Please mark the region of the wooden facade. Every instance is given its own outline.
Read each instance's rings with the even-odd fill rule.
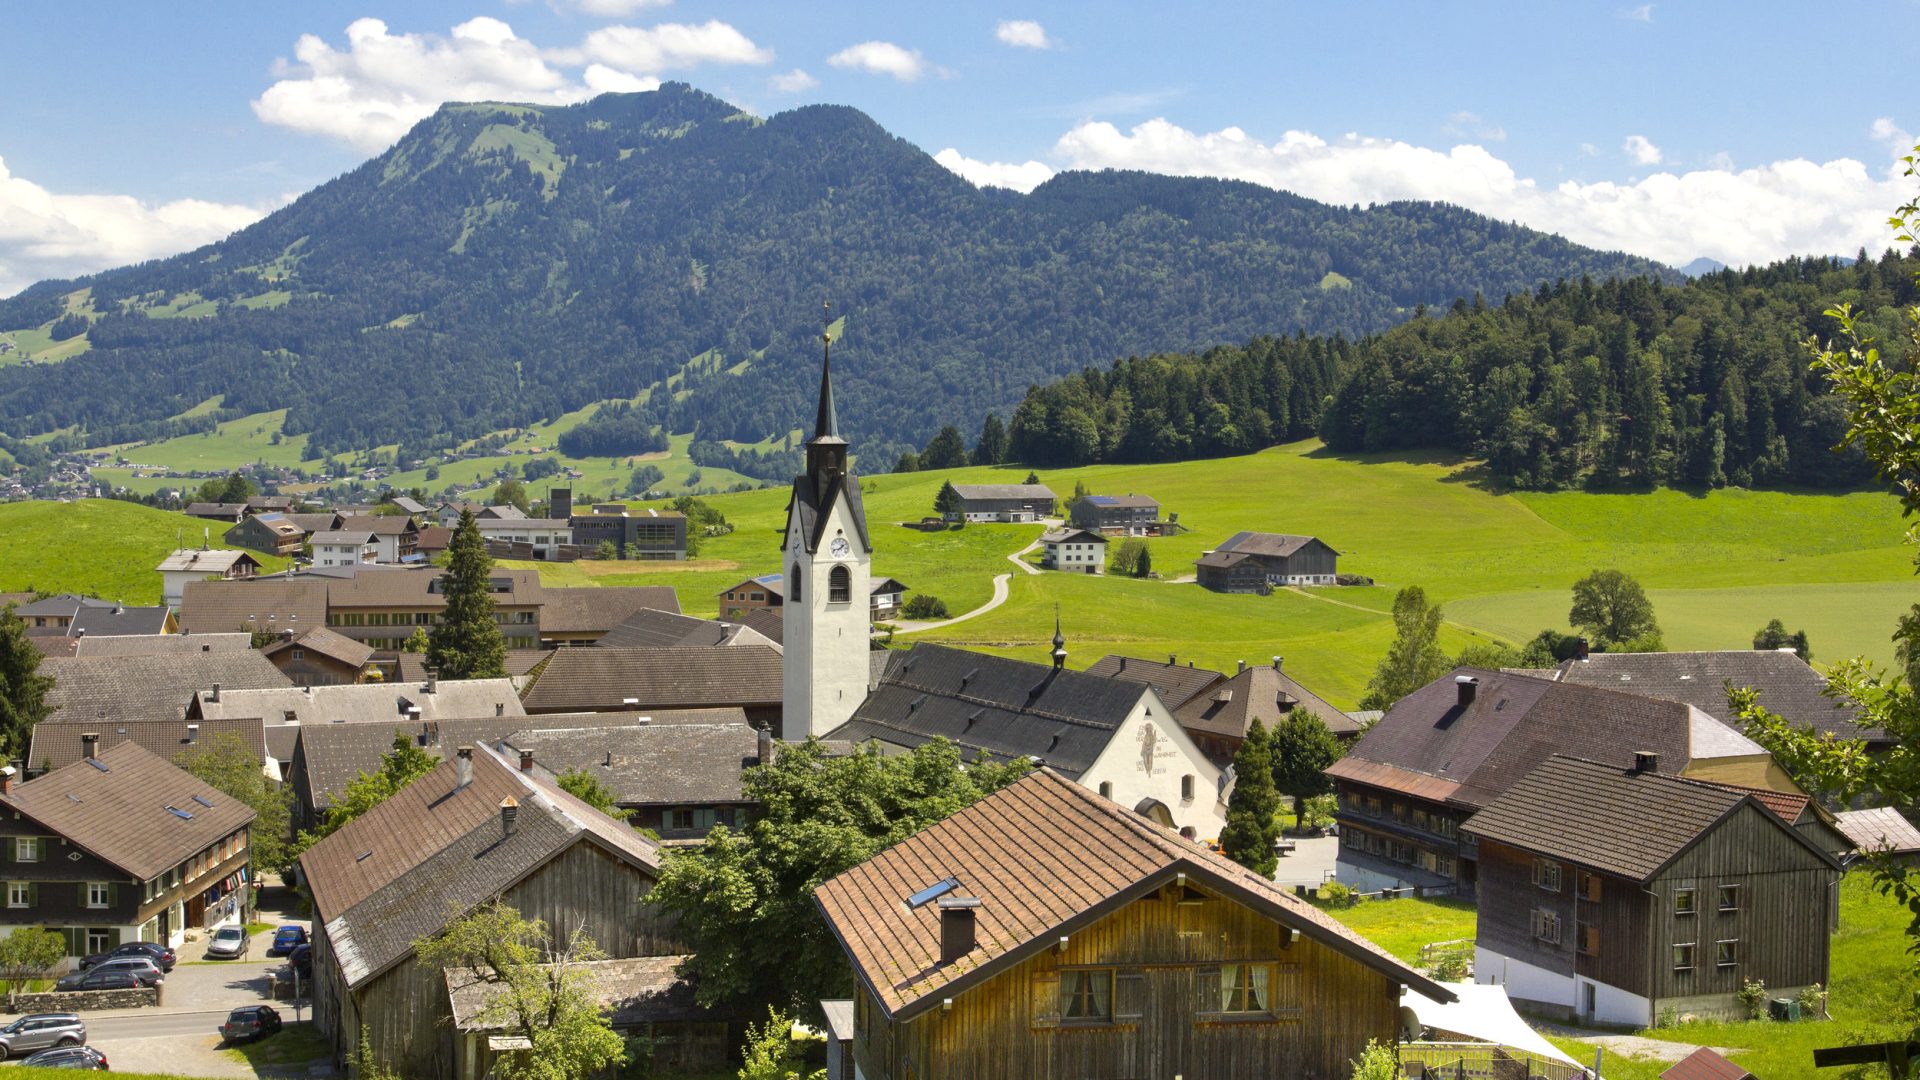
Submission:
[[[856,994],[855,1060],[867,1080],[960,1080],[979,1077],[1110,1078],[1184,1075],[1212,1079],[1346,1076],[1370,1037],[1391,1042],[1396,1029],[1400,984],[1336,950],[1295,934],[1245,904],[1188,886],[1168,884],[1069,935],[1065,949],[1049,948],[951,999],[951,1008],[937,1007],[901,1022],[889,1018],[867,988]],[[1222,981],[1243,965],[1263,971],[1268,997],[1257,1010],[1230,1012]],[[1080,972],[1091,972],[1112,988],[1104,1019],[1074,1019],[1067,1003]]]

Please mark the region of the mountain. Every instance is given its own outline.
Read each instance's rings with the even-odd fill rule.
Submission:
[[[1726,269],[1726,264],[1712,258],[1703,256],[1695,259],[1678,269],[1681,274],[1689,278],[1698,277]]]
[[[164,435],[251,413],[287,407],[286,433],[310,432],[309,456],[397,443],[405,455],[549,418],[593,401],[631,399],[646,420],[707,438],[756,441],[788,430],[809,414],[822,300],[849,317],[839,361],[842,415],[873,461],[920,442],[941,421],[975,425],[986,410],[1010,408],[1031,384],[1130,353],[1193,348],[1275,332],[1370,334],[1461,295],[1501,296],[1559,278],[1643,275],[1678,281],[1672,270],[1440,204],[1398,203],[1363,209],[1331,206],[1249,184],[1123,172],[1063,173],[1027,195],[975,188],[852,108],[813,105],[763,120],[682,84],[651,93],[603,96],[573,107],[448,104],[381,155],[224,241],[173,258],[31,288],[0,305],[0,329],[42,330],[64,361],[0,366],[0,431],[18,436],[77,426],[91,445]],[[218,394],[219,408],[173,420]]]

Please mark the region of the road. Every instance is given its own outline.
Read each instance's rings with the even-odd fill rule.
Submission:
[[[981,606],[945,620],[929,622],[900,622],[896,624],[896,634],[915,633],[953,625],[979,616],[995,609],[1005,603],[1009,595],[1011,573],[1002,573],[993,577],[993,591],[991,599]],[[1042,571],[1025,561],[1023,557],[1040,546],[1040,542],[1037,538],[1031,544],[1005,557],[1028,575],[1040,575]]]
[[[177,1012],[152,1010],[85,1017],[89,1042],[180,1035],[217,1034],[220,1023],[227,1017],[229,1010],[223,1008],[209,1011],[183,1011]]]

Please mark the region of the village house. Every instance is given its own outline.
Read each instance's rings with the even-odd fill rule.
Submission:
[[[86,752],[81,759],[25,783],[16,783],[11,766],[0,773],[0,840],[0,883],[6,892],[0,927],[43,926],[63,934],[69,957],[80,957],[132,941],[151,941],[177,948],[189,933],[246,922],[252,809],[130,741],[109,749]]]
[[[90,636],[112,636],[116,637],[170,635],[178,632],[178,624],[170,608],[164,605],[148,606],[134,606],[115,603],[107,605],[86,605],[77,610],[67,627],[65,636],[78,639]]]
[[[333,531],[341,528],[345,520],[344,516],[333,511],[308,512],[290,513],[283,515],[284,520],[298,528],[305,537],[318,532]]]
[[[1274,656],[1270,665],[1250,665],[1241,660],[1233,676],[1179,662],[1172,655],[1164,662],[1109,654],[1085,670],[1089,674],[1144,683],[1153,686],[1191,738],[1213,762],[1223,768],[1231,763],[1256,718],[1270,731],[1300,708],[1314,713],[1338,739],[1349,742],[1358,736],[1361,724],[1353,715],[1343,712],[1302,685],[1283,669],[1283,657]]]
[[[84,609],[109,608],[115,606],[114,602],[73,594],[60,594],[39,600],[15,604],[13,614],[22,621],[29,632],[55,630],[64,635],[71,627],[79,612]]]
[[[1196,562],[1198,582],[1202,587],[1221,592],[1249,592],[1264,587],[1333,585],[1337,583],[1337,561],[1339,553],[1316,537],[1243,531],[1233,535],[1212,551],[1207,552]]]
[[[677,511],[646,508],[631,512],[622,504],[593,505],[590,512],[576,512],[567,517],[573,544],[585,549],[596,549],[603,543],[612,542],[620,559],[649,560],[682,560],[686,558],[688,522],[684,515]]]
[[[163,605],[176,610],[182,603],[185,585],[189,582],[213,579],[240,580],[253,577],[260,569],[260,562],[246,551],[204,548],[198,549],[179,549],[170,553],[156,568],[162,579]]]
[[[516,732],[503,739],[500,746],[509,762],[519,759],[553,775],[586,772],[613,794],[614,805],[631,813],[629,825],[653,831],[665,845],[699,844],[714,826],[744,827],[750,803],[742,792],[745,769],[771,762],[776,746],[770,730],[739,723],[654,723],[649,716],[646,723],[595,727],[538,728]]]
[[[963,485],[955,484],[952,489],[960,496],[961,508],[943,513],[947,521],[1023,523],[1039,521],[1054,516],[1057,497],[1051,489],[1038,484]]]
[[[277,495],[255,495],[246,499],[247,512],[251,514],[270,513],[289,513],[294,507],[294,500],[291,496]]]
[[[1625,766],[1556,755],[1535,767],[1462,825],[1477,840],[1479,869],[1475,981],[1503,983],[1512,1000],[1589,1023],[1648,1026],[1664,1011],[1720,1019],[1745,1018],[1736,996],[1745,981],[1761,981],[1770,996],[1791,998],[1810,985],[1830,982],[1829,935],[1835,924],[1839,863],[1752,795],[1658,771],[1657,755],[1646,752]]]
[[[1138,536],[1156,536],[1161,534],[1163,527],[1160,517],[1160,504],[1151,497],[1129,493],[1123,496],[1089,495],[1072,502],[1069,511],[1069,523],[1078,528],[1109,535]]]
[[[1841,739],[1864,740],[1870,750],[1884,750],[1892,744],[1885,731],[1860,726],[1858,706],[1826,697],[1826,679],[1790,649],[1640,653],[1593,653],[1562,662],[1548,677],[1567,683],[1600,687],[1636,695],[1685,703],[1729,722],[1738,722],[1729,710],[1728,689],[1754,688],[1760,705],[1793,724]]]
[[[1460,834],[1459,823],[1494,800],[1551,754],[1568,754],[1625,767],[1642,751],[1654,754],[1661,772],[1786,794],[1802,799],[1806,796],[1762,747],[1717,719],[1689,705],[1507,672],[1460,668],[1403,698],[1328,771],[1336,792],[1341,843],[1338,879],[1364,889],[1423,887],[1472,896],[1476,887],[1477,853],[1473,840]]]
[[[1095,575],[1104,573],[1107,551],[1107,539],[1099,533],[1082,528],[1057,528],[1044,531],[1040,538],[1042,549],[1041,566],[1046,569]]]
[[[342,529],[314,533],[306,540],[311,549],[313,565],[319,567],[353,566],[380,561],[381,544],[372,532]]]
[[[248,515],[249,509],[246,503],[204,502],[195,502],[187,505],[183,512],[188,516],[227,523],[237,523]]]
[[[230,689],[291,688],[289,679],[255,650],[233,652],[216,650],[175,654],[51,657],[42,660],[39,673],[55,680],[45,699],[52,712],[44,723],[110,724],[125,721],[180,719],[196,692],[223,686]]]
[[[779,611],[784,605],[785,576],[775,573],[747,579],[719,592],[720,618],[743,621],[751,612],[766,610]],[[888,621],[900,617],[906,586],[896,579],[884,578],[872,583],[869,592],[870,619],[874,622]]]
[[[380,651],[398,651],[415,628],[431,629],[446,607],[441,569],[429,567],[362,566],[335,569],[345,573],[323,576],[327,627]],[[537,571],[495,568],[487,581],[496,606],[495,618],[509,648],[525,649],[540,645],[539,613],[545,598]]]
[[[90,749],[98,753],[130,741],[164,760],[177,763],[179,754],[208,746],[229,737],[238,738],[263,765],[263,771],[279,780],[278,771],[265,769],[267,756],[262,720],[253,718],[190,721],[185,719],[129,721],[100,725],[73,723],[44,723],[34,726],[24,764],[31,779],[82,760]]]
[[[291,558],[300,554],[309,532],[293,521],[289,515],[270,513],[246,517],[223,534],[223,541],[227,544],[283,558]]]
[[[488,1040],[456,1032],[446,973],[419,962],[413,942],[443,930],[453,919],[495,899],[565,935],[580,929],[612,958],[679,954],[669,927],[645,899],[659,873],[657,847],[635,830],[595,810],[531,768],[522,772],[485,747],[467,748],[312,847],[300,857],[300,869],[314,906],[313,1021],[339,1064],[363,1038],[375,1059],[415,1080],[478,1076],[476,1058]]]
[[[1217,1080],[1347,1076],[1369,1041],[1394,1042],[1405,986],[1446,1002],[1456,996],[1288,891],[1044,767],[819,886],[814,899],[855,970],[851,1041],[853,1065],[866,1080],[967,1080],[974,1078],[1201,1077]],[[823,1001],[830,1016],[849,1007]]]
[[[378,563],[400,563],[409,561],[415,554],[418,528],[411,518],[403,515],[367,515],[363,516],[345,516],[338,530],[347,533],[371,533],[378,547]]]
[[[316,686],[357,683],[379,677],[379,670],[373,663],[374,649],[320,626],[313,626],[300,631],[282,630],[279,640],[262,648],[260,653],[297,685]]]
[[[1222,769],[1209,761],[1180,726],[1151,686],[1066,670],[1064,640],[1056,631],[1053,667],[923,643],[888,665],[877,686],[855,710],[852,719],[825,737],[861,745],[876,744],[885,752],[908,751],[943,736],[968,757],[984,752],[1001,761],[1033,758],[1104,797],[1190,838],[1211,839],[1219,836],[1230,786]]]
[[[567,518],[520,518],[511,520],[476,519],[476,528],[496,557],[525,558],[546,561],[560,561],[564,550],[573,545],[572,527]]]
[[[594,643],[599,648],[715,647],[746,645],[778,646],[773,642],[746,626],[721,620],[707,620],[660,610],[642,609],[635,612]]]
[[[556,712],[632,712],[659,709],[740,708],[750,722],[778,725],[782,711],[782,654],[768,644],[720,648],[708,647],[559,649],[524,691],[523,702],[529,714]]]

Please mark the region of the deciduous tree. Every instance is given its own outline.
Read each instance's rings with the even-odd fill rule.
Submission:
[[[257,869],[285,872],[291,863],[291,788],[269,782],[263,772],[260,756],[240,735],[228,731],[175,754],[173,763],[216,789],[252,808],[256,815],[250,831],[250,860]]]
[[[1438,643],[1442,612],[1439,605],[1429,604],[1422,587],[1409,586],[1396,593],[1392,609],[1397,635],[1377,668],[1360,703],[1363,709],[1388,709],[1401,698],[1448,671],[1448,659]]]
[[[464,509],[448,546],[448,563],[440,584],[446,601],[441,620],[431,630],[426,658],[428,666],[447,679],[495,678],[504,676],[505,640],[495,619],[496,605],[489,582],[493,565],[471,512]]]
[[[632,818],[633,810],[616,806],[614,791],[586,769],[574,769],[561,774],[556,779],[560,787],[608,816],[624,821]]]
[[[1279,808],[1279,794],[1275,790],[1268,732],[1256,717],[1234,758],[1235,783],[1229,798],[1225,824],[1219,838],[1221,853],[1265,878],[1271,878],[1277,865],[1275,845],[1278,835],[1277,812]]]
[[[1623,572],[1615,569],[1595,570],[1574,585],[1569,624],[1584,631],[1597,646],[1612,647],[1631,642],[1659,632],[1653,606],[1638,582]]]
[[[1774,650],[1790,648],[1804,661],[1811,661],[1811,654],[1808,639],[1804,629],[1788,634],[1781,620],[1774,619],[1754,635],[1753,648],[1757,650]]]
[[[54,683],[54,678],[38,673],[42,654],[29,640],[24,622],[14,612],[15,606],[10,603],[0,610],[0,748],[10,760],[25,754],[32,728],[50,715],[51,710],[45,700]]]
[[[14,928],[0,943],[0,981],[6,984],[10,1006],[23,984],[46,977],[67,955],[67,942],[63,935],[49,928],[27,925]]]
[[[508,505],[516,507],[524,513],[529,509],[531,504],[523,483],[517,478],[509,477],[498,483],[488,504],[497,506]]]
[[[1324,721],[1310,709],[1296,708],[1276,723],[1270,738],[1270,752],[1275,786],[1278,791],[1292,799],[1296,820],[1303,820],[1303,801],[1309,798],[1331,793],[1332,785],[1325,772],[1341,757],[1340,744]]]

